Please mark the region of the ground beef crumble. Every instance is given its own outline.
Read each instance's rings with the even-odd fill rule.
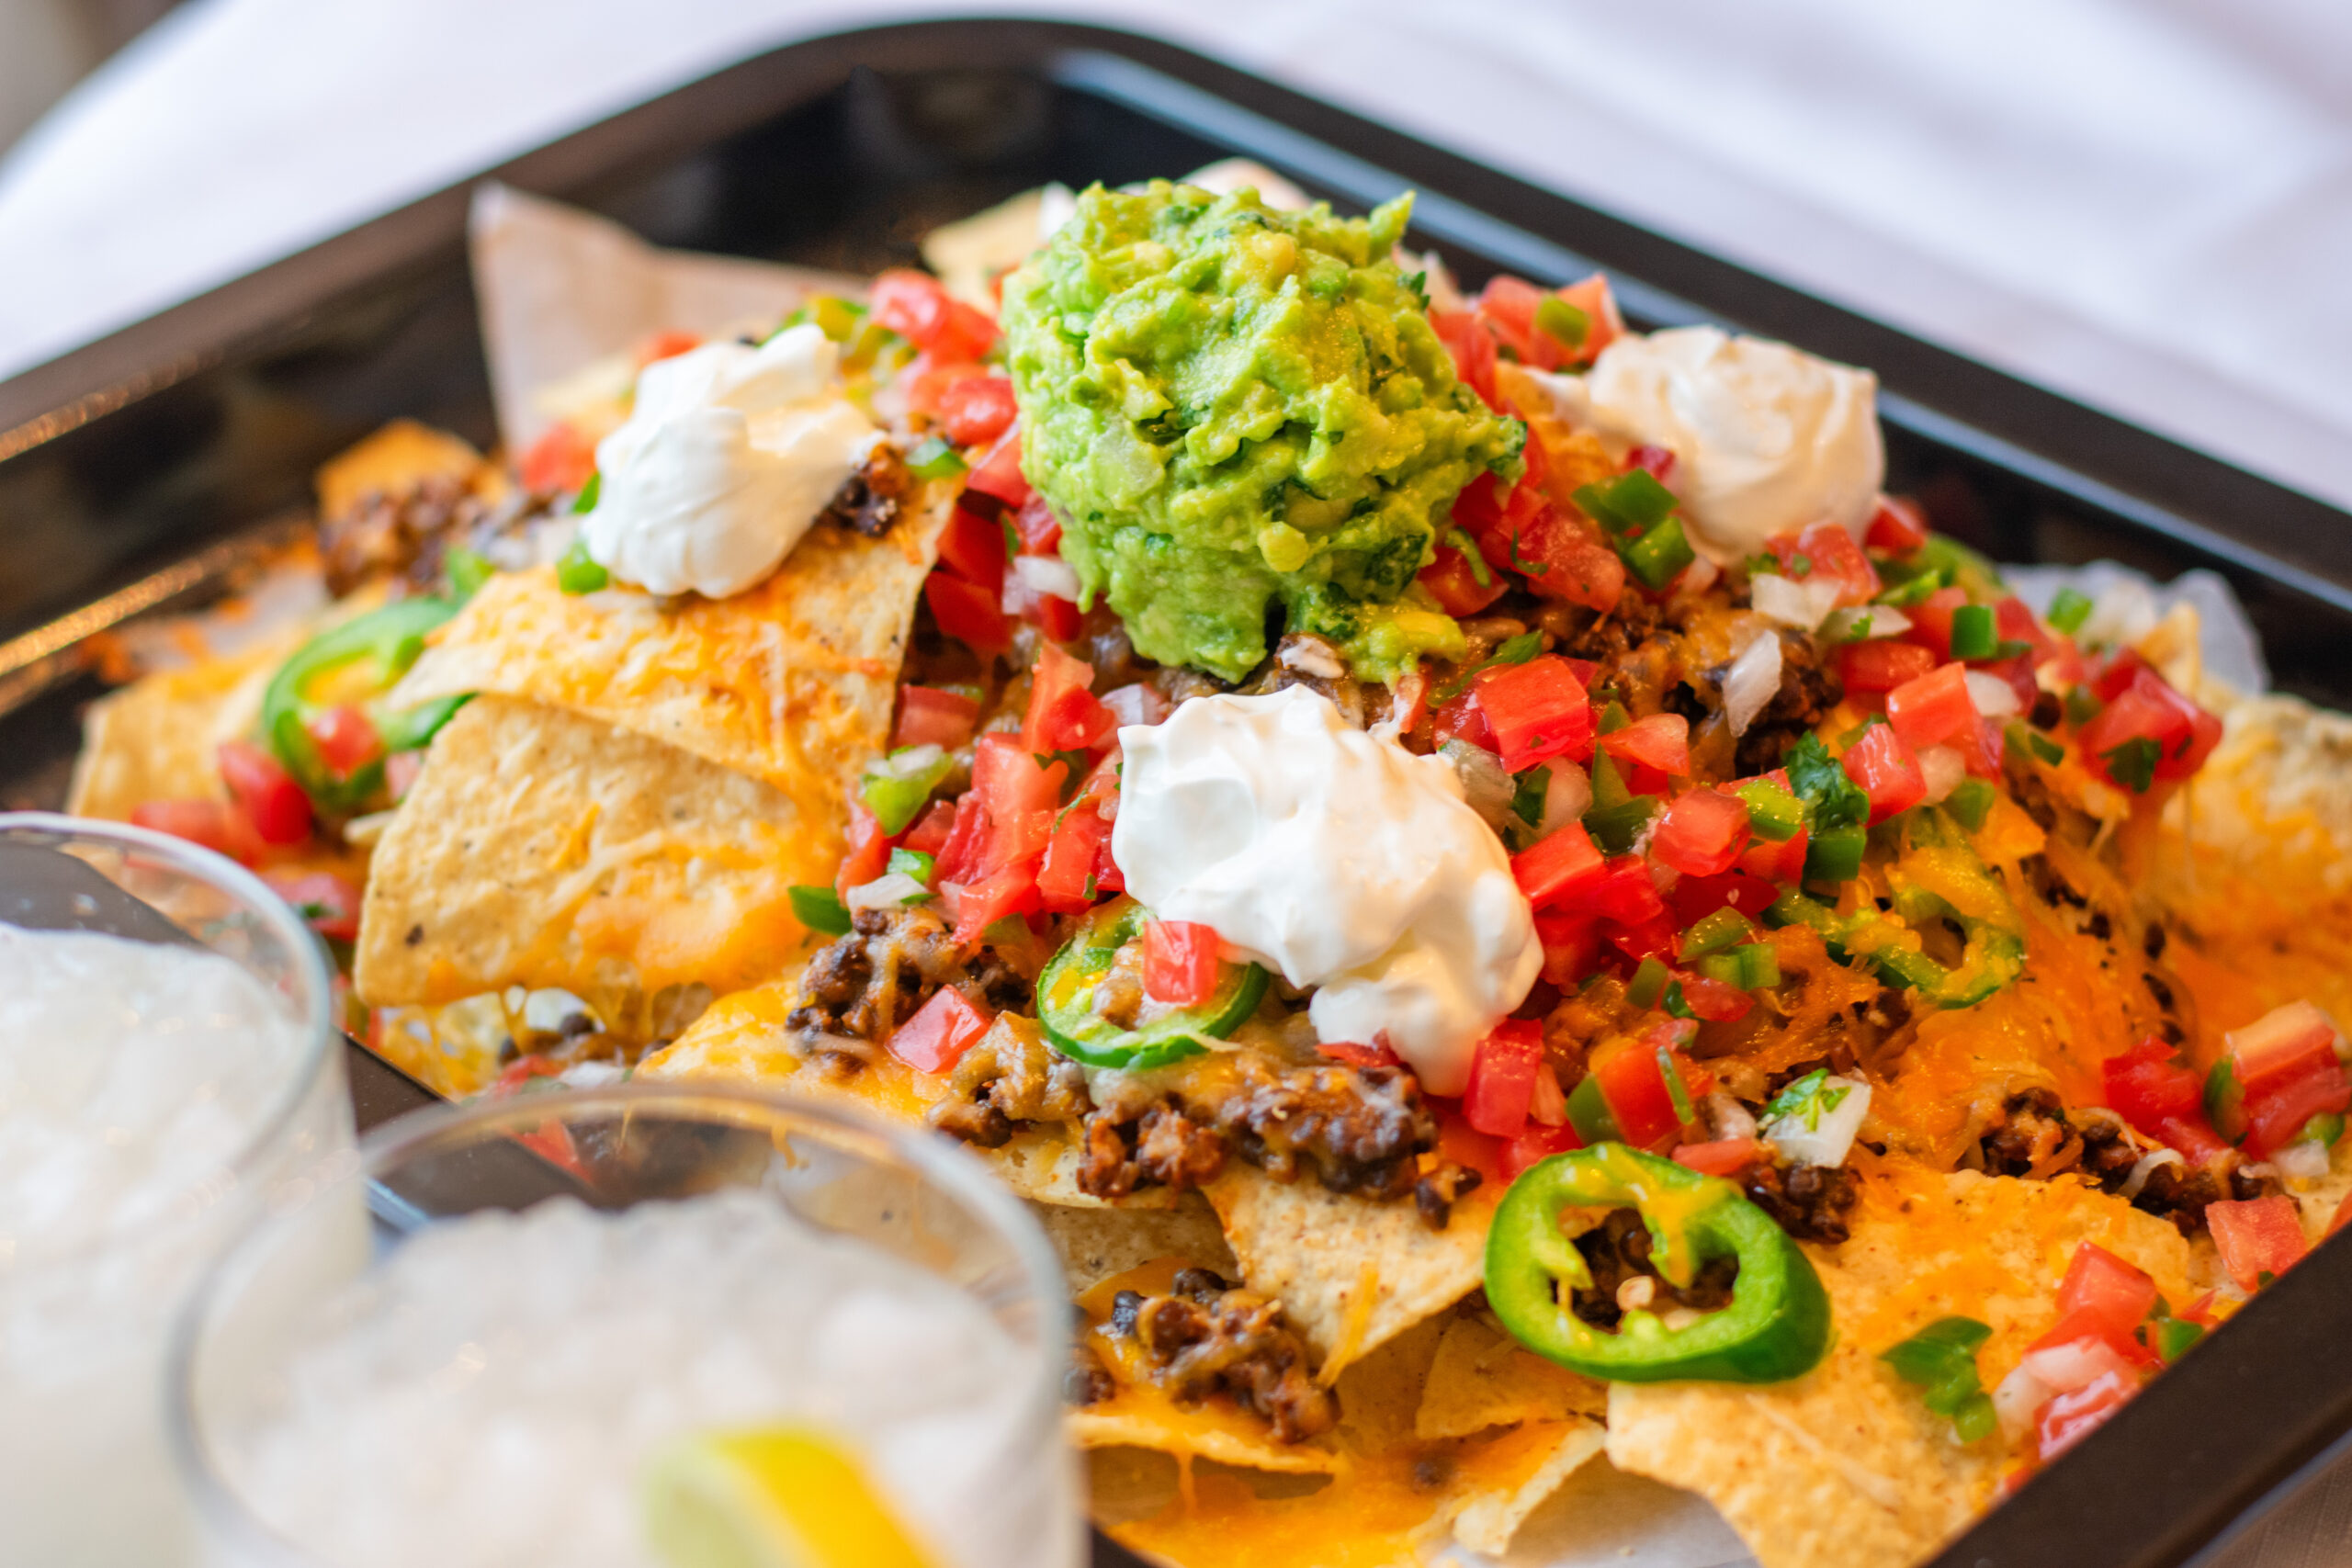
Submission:
[[[1183,1400],[1197,1401],[1221,1392],[1271,1423],[1274,1440],[1292,1444],[1329,1431],[1338,1417],[1336,1400],[1313,1377],[1307,1349],[1272,1299],[1234,1286],[1205,1269],[1178,1270],[1166,1295],[1123,1290],[1114,1299],[1108,1332],[1135,1342],[1154,1380]]]

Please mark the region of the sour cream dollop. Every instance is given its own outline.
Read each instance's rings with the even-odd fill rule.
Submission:
[[[1308,1010],[1320,1040],[1368,1043],[1382,1035],[1434,1094],[1462,1093],[1476,1043],[1529,992],[1543,963],[1529,905],[1513,880],[1502,845],[1466,803],[1453,765],[1350,728],[1329,700],[1301,686],[1261,696],[1217,695],[1185,702],[1161,725],[1122,728],[1123,783],[1112,848],[1131,893],[1160,917],[1208,924],[1227,943],[1299,987],[1318,986]]]
[[[742,592],[770,576],[882,437],[871,421],[842,394],[835,346],[814,323],[786,330],[758,347],[719,341],[648,366],[639,376],[632,416],[598,445],[599,500],[581,529],[588,555],[616,577],[662,595],[692,591],[715,599]]]
[[[1768,538],[1827,518],[1860,536],[1873,511],[1884,475],[1884,453],[1875,411],[1876,380],[1872,373],[1813,356],[1783,344],[1696,326],[1619,338],[1606,347],[1585,377],[1545,376],[1544,381],[1564,415],[1621,446],[1655,445],[1673,450],[1678,460],[1667,481],[1680,498],[1693,545],[1719,564],[1726,566],[1760,551]]]

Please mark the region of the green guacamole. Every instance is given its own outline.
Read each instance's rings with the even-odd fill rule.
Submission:
[[[1409,195],[1357,220],[1271,210],[1248,191],[1226,197],[1158,180],[1138,193],[1090,188],[1059,234],[1004,283],[1001,318],[1024,431],[1023,471],[1065,521],[1062,547],[1091,602],[1106,594],[1140,653],[1238,680],[1265,657],[1269,605],[1279,600],[1290,627],[1332,637],[1362,673],[1385,679],[1423,651],[1459,649],[1460,631],[1413,583],[1454,494],[1482,469],[1515,474],[1524,427],[1492,412],[1458,378],[1415,284],[1389,259],[1410,215]]]

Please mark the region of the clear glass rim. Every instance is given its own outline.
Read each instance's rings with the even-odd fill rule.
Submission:
[[[221,1168],[238,1192],[245,1190],[254,1170],[306,1103],[342,1038],[331,1017],[333,979],[323,944],[287,903],[254,874],[217,852],[168,834],[110,820],[29,811],[0,813],[0,840],[59,847],[79,840],[149,856],[190,877],[234,896],[278,937],[295,964],[304,994],[291,998],[303,1040],[288,1089]],[[70,1250],[22,1266],[22,1277],[60,1273],[86,1265],[123,1248],[138,1246],[185,1220],[168,1212]]]
[[[445,1104],[408,1112],[363,1134],[356,1150],[322,1177],[300,1207],[328,1201],[335,1190],[373,1180],[412,1156],[471,1134],[605,1111],[703,1112],[747,1125],[795,1120],[831,1134],[851,1148],[874,1145],[972,1212],[1012,1248],[1026,1292],[1038,1304],[1039,1366],[1022,1406],[1023,1426],[1049,1425],[1060,1444],[1060,1377],[1068,1330],[1067,1295],[1058,1257],[1034,1216],[1015,1195],[970,1156],[937,1138],[856,1111],[752,1084],[690,1079],[667,1079]],[[198,1343],[233,1265],[274,1229],[292,1223],[300,1210],[251,1215],[226,1237],[178,1308],[165,1351],[165,1430],[175,1463],[200,1517],[238,1550],[277,1568],[332,1568],[305,1549],[284,1540],[248,1506],[219,1468],[198,1428],[193,1392]]]

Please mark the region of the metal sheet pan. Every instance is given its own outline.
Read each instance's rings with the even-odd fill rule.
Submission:
[[[912,262],[925,229],[1042,182],[1128,181],[1238,153],[1259,158],[1348,210],[1418,188],[1415,243],[1439,245],[1472,285],[1502,269],[1556,281],[1605,266],[1639,327],[1711,321],[1773,335],[1880,373],[1893,487],[1922,496],[1939,526],[2006,560],[2077,561],[2108,556],[2165,576],[2202,565],[2226,575],[2249,607],[2280,688],[2352,706],[2352,515],[1716,258],[1329,106],[1155,39],[1066,23],[960,19],[869,29],[795,44],[734,67],[483,174],[613,215],[659,243],[862,272]],[[262,536],[301,509],[316,463],[388,418],[411,414],[489,443],[492,418],[462,247],[467,187],[458,185],[0,385],[0,801],[55,805],[95,682],[76,655],[82,639],[126,617],[221,592]],[[2352,1241],[2330,1242],[2115,1419],[1950,1547],[1936,1568],[2002,1568],[2045,1563],[2166,1568],[2194,1560],[2308,1479],[2352,1438],[2352,1358],[2343,1354],[2339,1303],[2352,1298]],[[370,1062],[362,1068],[371,1115],[420,1094]],[[1134,1561],[1099,1541],[1099,1562]]]

